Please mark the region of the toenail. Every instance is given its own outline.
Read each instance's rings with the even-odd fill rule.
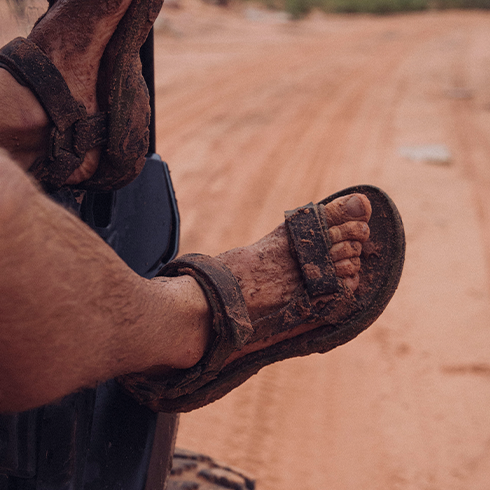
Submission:
[[[357,196],[353,196],[346,202],[346,206],[347,214],[352,217],[356,218],[361,217],[365,215],[365,210],[361,199]]]
[[[360,233],[365,234],[369,234],[369,225],[365,222],[357,222],[360,223]]]

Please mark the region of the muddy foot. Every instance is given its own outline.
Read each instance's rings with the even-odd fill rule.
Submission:
[[[186,412],[201,407],[220,398],[268,364],[292,357],[327,351],[350,340],[368,326],[371,318],[375,319],[383,305],[384,297],[380,297],[380,306],[373,303],[373,297],[366,298],[365,308],[374,308],[367,317],[360,317],[359,312],[363,311],[352,292],[363,285],[359,279],[364,277],[361,260],[362,244],[368,240],[370,233],[369,224],[372,211],[370,200],[364,194],[350,194],[333,200],[322,206],[303,208],[299,213],[308,214],[310,209],[315,209],[310,230],[315,237],[322,231],[321,220],[317,221],[316,212],[324,212],[328,228],[329,255],[332,261],[338,281],[343,284],[339,291],[325,295],[309,295],[295,256],[297,239],[292,252],[284,223],[253,245],[228,251],[214,258],[198,254],[188,254],[168,264],[162,271],[163,281],[180,276],[195,279],[206,295],[209,313],[207,327],[201,322],[198,333],[200,348],[193,351],[198,356],[192,357],[190,351],[179,360],[179,364],[162,369],[158,366],[144,373],[130,374],[119,379],[127,390],[143,403],[157,410]],[[381,194],[377,189],[372,194],[379,199]],[[319,263],[327,265],[321,256]]]
[[[40,47],[57,68],[66,82],[74,98],[85,107],[90,116],[99,110],[97,96],[97,87],[101,57],[132,0],[111,0],[102,2],[98,0],[86,0],[79,2],[72,0],[57,0],[33,29],[28,39]],[[0,124],[0,146],[5,147],[25,170],[29,169],[35,161],[45,156],[47,152],[47,136],[51,130],[50,123],[41,105],[29,90],[18,83],[7,71],[0,69],[0,106],[8,107],[10,118],[3,118]],[[97,168],[100,150],[96,148],[88,151],[81,166],[68,178],[66,184],[76,184],[89,178]]]
[[[238,279],[252,321],[286,304],[301,280],[300,273],[296,260],[291,256],[289,245],[284,224],[282,224],[272,232],[251,246],[237,248],[226,252],[216,257],[231,270]],[[353,291],[357,289],[359,283],[360,257],[362,245],[369,237],[369,228],[368,223],[371,213],[370,201],[363,195],[357,194],[340,198],[328,204],[325,209],[327,218],[329,238],[332,244],[331,253],[338,277]]]
[[[271,313],[288,303],[293,293],[302,280],[298,264],[291,254],[284,223],[262,239],[249,247],[235,248],[216,257],[231,270],[238,280],[252,321]],[[371,214],[371,207],[368,198],[360,193],[339,198],[326,205],[325,209],[328,226],[328,234],[332,246],[330,251],[337,275],[347,287],[354,291],[359,287],[359,271],[362,265],[360,257],[363,243],[369,239],[369,228],[368,224]],[[291,337],[314,327],[308,325],[287,331],[284,335],[247,345],[239,352],[234,353],[228,362],[246,354]]]

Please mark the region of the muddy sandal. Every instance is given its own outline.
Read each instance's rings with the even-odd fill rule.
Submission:
[[[37,44],[29,39],[16,38],[0,50],[0,68],[4,68],[21,84],[31,90],[43,107],[53,125],[50,137],[48,155],[43,159],[37,160],[28,171],[49,190],[54,190],[62,186],[67,179],[82,163],[88,150],[98,147],[102,149],[98,167],[94,176],[76,187],[98,190],[118,189],[135,178],[143,167],[148,147],[150,109],[147,89],[141,73],[139,51],[160,10],[163,0],[133,0],[108,44],[101,61],[97,85],[97,97],[101,112],[91,116],[87,115],[85,107],[74,99],[60,72]],[[51,0],[50,9],[56,3]]]
[[[94,190],[113,190],[125,186],[137,177],[143,168],[149,144],[150,106],[148,90],[142,74],[142,67],[140,57],[140,50],[161,9],[164,0],[133,0],[125,14],[119,23],[104,52],[98,76],[97,97],[100,108],[109,113],[107,147],[93,176],[81,184],[83,188]]]
[[[383,191],[371,186],[356,186],[335,194],[315,205],[311,204],[285,214],[290,246],[302,269],[303,284],[298,286],[290,302],[275,312],[251,323],[237,280],[231,272],[216,259],[201,255],[186,255],[168,264],[159,274],[165,276],[190,275],[196,279],[206,294],[213,313],[215,340],[208,352],[195,367],[185,370],[175,370],[171,376],[160,379],[134,373],[118,378],[124,387],[142,403],[156,411],[173,412],[185,412],[199,408],[220,398],[258,372],[262,367],[288,358],[326,352],[353,339],[375,321],[385,308],[397,288],[404,262],[405,244],[403,225],[395,205]],[[338,197],[354,193],[364,193],[371,201],[370,240],[363,245],[359,287],[354,293],[337,280],[326,240],[326,224],[322,218],[321,207]],[[306,324],[313,325],[313,329],[289,339],[278,342],[261,350],[249,353],[225,365],[225,359],[245,345]]]

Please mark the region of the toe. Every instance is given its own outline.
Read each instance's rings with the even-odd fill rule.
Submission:
[[[359,275],[357,274],[354,276],[348,277],[344,279],[343,280],[344,285],[350,289],[352,291],[356,291],[359,286]]]
[[[350,259],[346,259],[336,262],[335,263],[335,268],[337,277],[345,278],[357,275],[359,272],[361,265],[359,257],[354,257]]]
[[[359,257],[362,251],[362,244],[357,241],[344,241],[335,244],[330,248],[331,257],[334,263],[342,260],[349,259],[356,257]]]
[[[332,244],[338,243],[342,241],[349,240],[359,241],[359,242],[363,243],[367,241],[369,237],[369,228],[368,224],[364,221],[350,221],[339,225],[333,226],[328,229],[328,235],[330,240]]]
[[[368,222],[372,213],[370,201],[364,194],[352,194],[351,195],[343,196],[332,201],[325,206],[326,217],[327,223],[329,227],[342,224],[351,221],[361,221]]]

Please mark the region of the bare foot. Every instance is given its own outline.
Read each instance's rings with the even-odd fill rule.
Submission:
[[[367,326],[362,319],[350,316],[359,306],[353,292],[360,287],[362,244],[368,240],[370,232],[368,224],[372,211],[370,199],[362,194],[351,194],[333,200],[322,208],[328,225],[328,238],[332,245],[329,250],[337,277],[344,287],[340,294],[310,297],[304,290],[304,281],[296,260],[290,247],[285,224],[281,224],[272,232],[251,246],[233,249],[217,256],[216,260],[198,254],[185,256],[168,265],[163,271],[164,275],[173,277],[188,273],[203,283],[207,294],[200,297],[207,307],[208,315],[203,315],[194,336],[189,336],[194,348],[187,351],[175,366],[157,366],[143,373],[134,373],[123,376],[120,380],[135,397],[155,410],[186,412],[203,406],[220,398],[268,364],[290,357],[328,350],[349,340]],[[225,293],[206,280],[229,281]],[[321,327],[318,338],[307,333]],[[339,328],[323,329],[328,323],[337,324]],[[245,304],[235,292],[239,285]],[[293,342],[300,334],[305,334],[295,347]],[[354,331],[350,322],[359,320]],[[212,335],[215,327],[222,335]],[[209,314],[213,311],[217,314],[213,319]],[[246,311],[251,319],[251,325],[246,317]],[[379,191],[372,194],[379,199]],[[346,330],[341,324],[346,319]]]
[[[216,257],[229,268],[238,280],[252,321],[271,313],[288,303],[293,293],[302,280],[298,264],[291,254],[284,223],[272,232],[251,246],[233,249]],[[360,257],[363,243],[369,239],[369,229],[368,222],[371,216],[371,206],[367,197],[361,193],[337,198],[325,207],[329,238],[332,245],[330,251],[337,275],[350,290],[355,291],[359,285],[359,272],[362,265]],[[248,344],[240,351],[232,354],[227,363],[248,353],[258,350],[316,327],[312,325],[307,325],[267,339]]]
[[[102,2],[98,0],[77,2],[70,0],[58,0],[34,28],[28,38],[40,47],[61,73],[75,99],[86,107],[88,115],[96,113],[98,109],[96,90],[100,61],[107,44],[132,0],[110,0]],[[8,108],[9,117],[0,120],[0,146],[7,148],[23,169],[28,170],[37,159],[45,156],[47,152],[47,136],[51,130],[49,121],[41,105],[29,90],[18,83],[7,71],[0,69],[0,106]],[[86,155],[81,167],[70,176],[67,183],[74,184],[86,179],[94,173],[97,167],[99,155],[99,149],[92,149]]]
[[[238,281],[252,322],[277,310],[288,303],[297,287],[303,281],[296,259],[292,257],[284,223],[254,244],[247,247],[236,248],[218,255],[217,259],[230,269]],[[368,222],[371,216],[371,205],[368,198],[362,194],[353,194],[336,199],[325,206],[329,238],[332,245],[330,251],[337,275],[350,290],[355,291],[359,284],[359,271],[362,266],[360,258],[363,243],[369,239],[369,229]],[[187,285],[194,288],[192,295],[195,304],[205,304],[197,327],[191,327],[181,337],[185,339],[178,362],[172,366],[158,366],[146,371],[147,375],[156,376],[171,374],[174,368],[183,369],[192,367],[205,355],[213,339],[210,310],[206,309],[207,301],[199,285],[192,277],[187,277]],[[233,352],[226,361],[225,365],[242,356],[317,327],[310,323],[271,337],[257,330],[253,335],[256,340],[252,340],[237,352]],[[157,277],[152,281],[168,281],[168,278]]]

